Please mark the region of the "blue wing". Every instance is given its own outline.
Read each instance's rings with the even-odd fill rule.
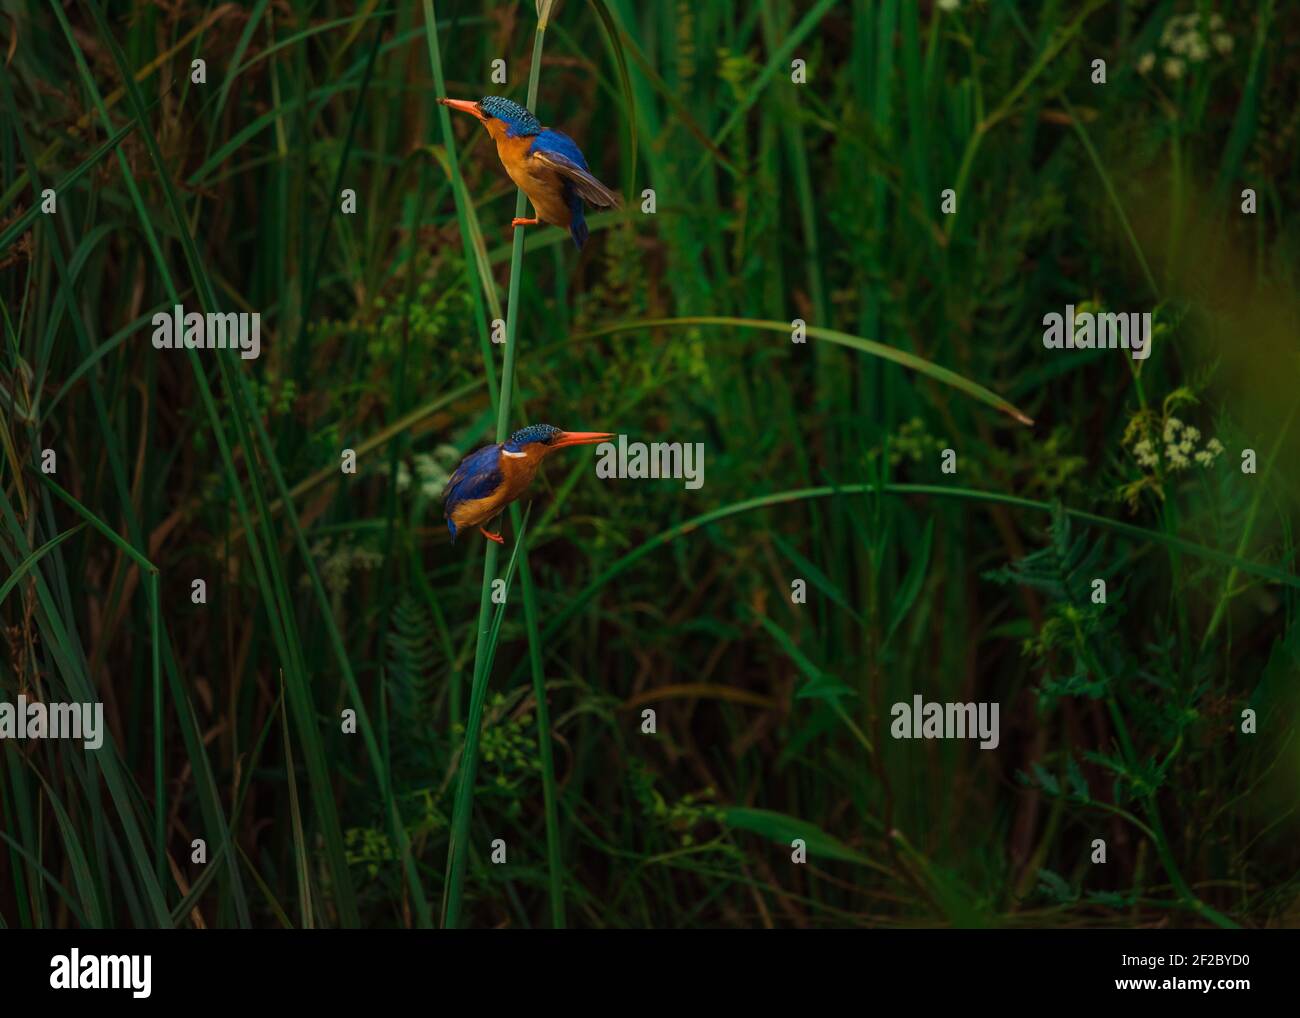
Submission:
[[[529,156],[545,164],[566,179],[581,198],[596,207],[618,207],[620,198],[591,174],[583,154],[574,141],[562,132],[546,129],[536,136],[528,151]]]
[[[589,167],[580,149],[570,137],[559,131],[551,129],[545,129],[536,136],[529,150],[529,154],[545,153],[566,160],[580,170],[589,172]]]
[[[500,446],[488,445],[468,455],[454,472],[442,494],[446,509],[448,513],[457,505],[463,502],[487,497],[499,488],[504,479],[499,467],[500,459]]]

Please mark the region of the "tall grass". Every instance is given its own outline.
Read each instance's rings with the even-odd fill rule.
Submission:
[[[495,580],[499,544],[486,543],[469,711],[458,767],[458,784],[449,842],[443,909],[443,926],[453,928],[460,925],[480,732],[494,644],[489,643],[493,584]],[[544,788],[549,869],[551,874],[552,918],[556,926],[563,926],[563,902],[560,884],[553,767],[550,749],[546,693],[541,677],[536,640],[535,596],[529,580],[525,580],[524,589],[539,727],[539,748]],[[496,443],[503,443],[510,434],[516,351],[519,334],[520,307],[518,302],[526,231],[515,228],[511,256],[506,316],[505,350],[497,398]],[[537,0],[537,18],[528,83],[527,108],[535,111],[545,35],[553,0]],[[443,80],[432,1],[424,0],[426,31],[436,87],[441,91]],[[463,191],[457,186],[457,209],[466,245],[466,265],[473,265]],[[490,374],[492,367],[481,303],[476,300],[481,345],[485,353],[485,370]],[[445,107],[439,109],[450,165],[455,166],[449,115]],[[517,539],[516,554],[524,550],[519,508],[512,505],[511,518]],[[517,191],[515,217],[524,217],[527,200],[522,190]],[[459,169],[452,169],[453,186],[459,185]],[[524,573],[527,577],[527,559],[524,551]],[[471,269],[471,288],[477,290]]]
[[[534,4],[139,5],[14,3],[0,23],[0,141],[0,700],[103,701],[105,746],[0,739],[0,922],[7,926],[581,927],[1295,925],[1300,890],[1295,817],[1297,641],[1295,359],[1299,178],[1293,142],[1296,13],[1268,0],[1220,5],[1230,42],[1170,73],[1166,24],[1200,4],[859,3],[639,4],[626,0]],[[463,453],[537,420],[705,446],[705,483],[594,478],[590,457],[555,458],[507,523],[508,559],[490,542],[447,543],[437,492]],[[481,128],[435,104],[436,97],[508,93],[578,140],[597,175],[628,195],[624,212],[596,214],[580,255],[560,229],[507,230],[524,206]],[[262,313],[262,358],[152,349],[151,315],[174,306]],[[1043,314],[1081,304],[1155,314],[1154,355],[1042,348]],[[891,738],[891,706],[925,700],[1001,704],[1001,744]],[[1177,469],[1162,437],[1171,417],[1224,444],[1218,459]],[[1154,466],[1134,454],[1142,435],[1158,447]],[[487,84],[495,58],[507,59],[507,84]]]

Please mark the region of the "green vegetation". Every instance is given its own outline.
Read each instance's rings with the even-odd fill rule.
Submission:
[[[0,924],[7,926],[1280,926],[1300,924],[1300,578],[1296,566],[1299,358],[1300,12],[1272,1],[757,0],[753,3],[528,2],[55,4],[25,0],[0,20],[0,701],[104,702],[105,743],[0,739]],[[505,549],[469,533],[451,546],[437,496],[461,456],[525,423],[705,445],[706,481],[597,479],[591,450],[556,457],[504,523]],[[500,92],[572,136],[626,207],[594,215],[584,252],[553,227],[508,228],[526,208],[480,126],[434,102]],[[174,307],[261,314],[261,356],[153,348],[151,318]],[[1043,348],[1043,316],[1065,308],[1153,314],[1154,353]],[[891,705],[925,701],[1000,703],[1000,744],[892,739]]]

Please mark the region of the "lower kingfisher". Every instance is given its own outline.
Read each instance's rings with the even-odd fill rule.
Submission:
[[[517,430],[506,442],[485,446],[466,456],[455,470],[442,494],[445,515],[453,544],[461,528],[477,526],[485,537],[502,544],[504,540],[500,534],[489,532],[484,525],[522,495],[532,482],[542,460],[555,450],[571,446],[609,441],[617,436],[596,432],[567,432],[548,424],[536,424]]]
[[[487,96],[477,102],[440,98],[439,103],[471,114],[481,121],[495,142],[500,160],[511,178],[530,200],[537,214],[532,218],[513,218],[512,227],[535,225],[543,221],[569,230],[578,249],[582,248],[589,234],[584,215],[583,201],[597,208],[618,207],[620,198],[591,174],[584,156],[574,141],[563,133],[543,126],[531,112],[511,100],[498,96]]]

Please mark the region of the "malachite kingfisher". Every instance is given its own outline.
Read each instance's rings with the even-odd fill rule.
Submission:
[[[477,526],[486,538],[504,544],[502,535],[488,531],[484,525],[522,495],[532,482],[542,460],[554,451],[571,446],[603,442],[616,438],[612,434],[596,432],[567,432],[548,424],[536,424],[519,429],[506,442],[485,446],[466,456],[455,470],[442,494],[444,513],[453,543],[462,529]]]
[[[528,109],[502,96],[487,96],[478,101],[439,98],[440,104],[471,114],[481,121],[495,142],[500,160],[511,178],[530,200],[537,214],[532,218],[513,218],[512,227],[548,223],[568,230],[579,250],[584,246],[589,232],[585,221],[583,201],[598,209],[620,206],[620,198],[591,174],[584,156],[574,141],[563,133],[543,126]]]

